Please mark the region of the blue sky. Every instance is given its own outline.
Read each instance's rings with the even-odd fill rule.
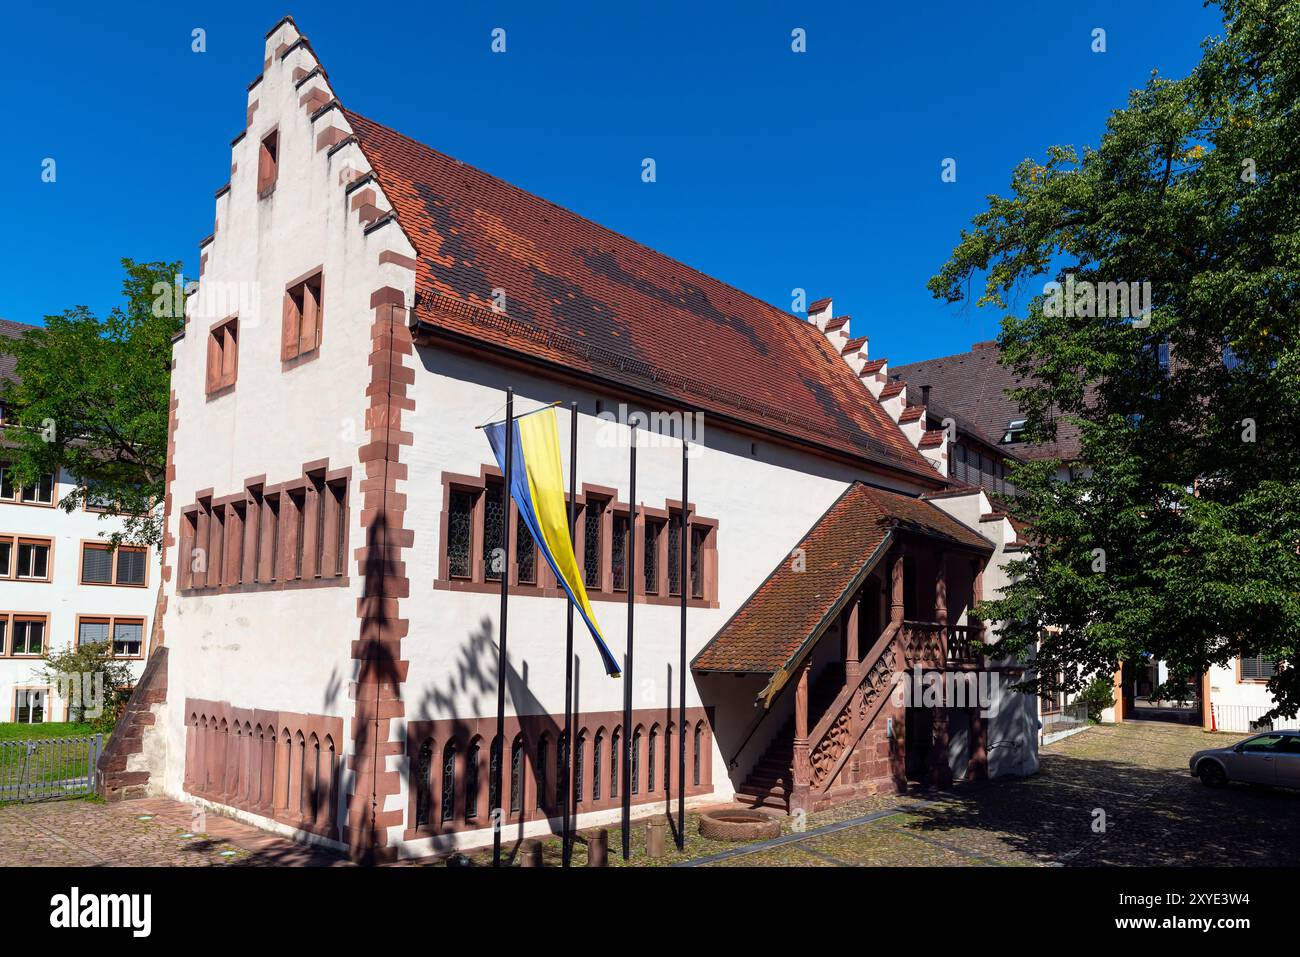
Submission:
[[[1154,70],[1179,77],[1196,64],[1201,39],[1220,30],[1218,11],[1189,0],[1102,2],[748,3],[555,4],[478,2],[401,4],[312,3],[286,7],[312,42],[345,105],[789,310],[792,287],[836,298],[836,312],[854,315],[853,333],[871,335],[871,355],[900,363],[956,352],[996,335],[1000,313],[937,303],[924,288],[988,193],[1006,193],[1013,165],[1055,143],[1095,144],[1111,111]],[[287,9],[278,3],[9,5],[0,44],[0,87],[8,91],[0,172],[5,227],[0,232],[0,317],[29,323],[78,303],[104,312],[119,299],[119,258],[181,259],[197,274],[197,242],[212,231],[215,189],[229,178],[229,141],[242,129],[247,85],[261,69],[263,35]],[[489,51],[494,27],[506,29],[507,53]],[[806,29],[807,53],[791,52],[791,30]],[[657,161],[657,183],[640,181],[644,157]],[[957,182],[941,182],[941,162],[957,159]],[[207,52],[191,52],[191,30],[205,29]],[[1090,50],[1094,27],[1106,29],[1106,53]],[[41,182],[46,157],[57,161],[57,182]]]

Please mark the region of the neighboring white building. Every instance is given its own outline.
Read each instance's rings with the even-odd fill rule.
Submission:
[[[630,587],[636,624],[633,724],[622,727],[624,681],[607,678],[585,634],[576,635],[574,755],[576,813],[582,827],[619,818],[621,759],[631,752],[632,801],[643,815],[677,798],[677,742],[688,743],[686,792],[692,804],[738,798],[791,810],[920,782],[1032,772],[1037,767],[1033,701],[1004,688],[1013,664],[983,662],[969,647],[986,629],[967,615],[984,588],[996,588],[1016,532],[982,491],[947,478],[947,439],[899,382],[888,382],[825,299],[802,320],[343,108],[306,38],[287,17],[267,34],[263,70],[248,88],[247,128],[232,144],[231,182],[217,191],[216,232],[201,244],[201,279],[174,347],[161,635],[102,771],[109,797],[155,792],[221,808],[262,827],[345,848],[362,859],[410,856],[492,841],[489,750],[495,731],[499,574],[489,557],[504,534],[513,543],[502,803],[510,839],[557,828],[556,764],[563,709],[566,601],[501,492],[501,477],[479,425],[501,415],[505,389],[513,386],[517,413],[558,400],[578,403],[577,556],[608,645],[623,658]],[[993,673],[992,701],[923,713],[882,694],[884,679],[916,664],[933,673]],[[628,578],[628,414],[644,416],[636,488],[635,548]],[[678,623],[683,589],[689,606],[686,724],[678,728]],[[680,580],[676,559],[682,509],[690,515],[688,579]],[[691,439],[690,502],[681,502],[682,435]],[[562,461],[568,462],[568,409],[560,411]]]
[[[53,685],[36,677],[42,652],[64,648],[85,641],[111,641],[119,657],[132,663],[132,672],[138,680],[146,659],[159,571],[152,549],[121,546],[114,554],[107,549],[104,538],[121,528],[120,521],[84,507],[67,512],[57,506],[72,484],[69,475],[46,476],[32,488],[16,487],[4,469],[4,449],[0,451],[0,721],[31,723],[67,720],[68,704]],[[19,337],[32,327],[0,319],[0,335]],[[0,356],[0,378],[12,375],[13,357]]]

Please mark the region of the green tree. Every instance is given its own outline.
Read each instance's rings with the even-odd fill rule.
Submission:
[[[183,327],[183,293],[176,286],[180,263],[137,263],[124,258],[123,302],[102,321],[81,305],[47,317],[45,326],[17,339],[0,338],[0,350],[16,357],[16,378],[5,384],[0,399],[7,410],[2,438],[14,477],[20,483],[31,483],[39,474],[65,470],[76,483],[58,504],[68,512],[91,499],[110,516],[121,516],[124,530],[106,537],[113,546],[125,541],[156,545],[161,542],[161,503],[164,492],[168,431],[171,340]]]
[[[1001,620],[1006,650],[1024,654],[1037,645],[1042,674],[1065,673],[1064,688],[1074,692],[1145,651],[1168,662],[1174,681],[1184,681],[1242,654],[1290,662],[1270,684],[1281,714],[1294,717],[1300,704],[1296,650],[1300,624],[1300,124],[1300,3],[1295,0],[1222,0],[1224,35],[1205,40],[1199,65],[1181,80],[1153,77],[1111,116],[1096,148],[1052,147],[1041,162],[1025,160],[1014,170],[1009,197],[993,196],[929,286],[935,297],[957,302],[982,283],[979,302],[1008,309],[999,339],[1004,364],[1035,380],[1011,392],[1027,414],[1030,438],[1049,439],[1062,419],[1080,424],[1083,462],[1075,482],[1055,481],[1052,462],[1025,465],[1013,476],[1036,531],[1025,559],[1014,564],[1015,583],[981,609],[987,620]],[[1150,311],[1135,317],[1088,305],[1086,284],[1150,282]],[[1066,281],[1075,282],[1075,308],[1066,308],[1045,280]],[[1021,308],[1013,303],[1040,282],[1044,288]]]
[[[60,696],[69,703],[68,721],[79,723],[88,721],[99,731],[112,731],[125,700],[123,689],[134,683],[130,662],[113,657],[110,641],[84,643],[55,652],[46,652],[39,666],[33,673],[36,679],[59,689]]]

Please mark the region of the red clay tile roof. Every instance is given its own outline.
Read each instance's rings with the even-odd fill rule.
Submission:
[[[984,553],[992,552],[993,544],[927,501],[852,483],[796,546],[805,555],[806,567],[796,573],[791,559],[785,558],[692,661],[693,670],[771,674],[791,663],[809,639],[816,635],[849,594],[884,555],[892,529],[924,535]]]
[[[859,374],[863,376],[876,373],[887,364],[887,359],[868,360],[863,366]]]
[[[848,340],[842,348],[841,353],[846,355],[852,352],[856,352],[862,345],[866,344],[867,340],[866,335]]]
[[[832,303],[832,297],[826,297],[814,301],[808,308],[808,312],[813,313],[819,312],[823,310]]]
[[[943,481],[910,443],[815,326],[581,217],[345,109],[346,116],[418,254],[416,316],[429,327],[464,341],[483,343],[734,420],[935,481]],[[491,311],[493,289],[505,290],[506,315]]]
[[[15,322],[8,320],[0,319],[0,335],[9,338],[18,338],[24,336],[28,331],[40,327]],[[13,378],[16,365],[16,358],[8,354],[0,354],[0,380],[7,380]]]
[[[1058,421],[1056,442],[1040,444],[1017,443],[1004,445],[999,442],[1010,421],[1023,417],[1016,403],[1005,395],[1007,389],[1020,386],[1025,382],[1000,363],[996,342],[982,342],[974,345],[969,352],[893,367],[890,374],[906,381],[912,387],[931,386],[930,394],[933,402],[952,412],[957,422],[1007,454],[1024,459],[1060,458],[1066,461],[1077,459],[1080,453],[1079,428],[1064,420]]]

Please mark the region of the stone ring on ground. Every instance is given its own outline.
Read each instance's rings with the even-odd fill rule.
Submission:
[[[733,841],[749,841],[779,837],[781,832],[780,818],[762,810],[737,807],[733,808],[723,808],[702,812],[699,821],[699,832],[703,837],[714,840]]]

